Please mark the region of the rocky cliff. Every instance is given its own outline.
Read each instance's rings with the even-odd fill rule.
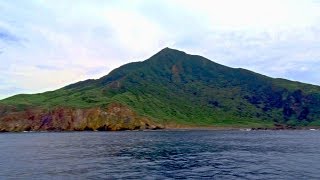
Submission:
[[[38,108],[32,108],[21,111],[16,111],[14,107],[6,106],[0,107],[0,131],[4,132],[9,131],[76,131],[91,130],[106,131],[129,130],[154,129],[163,128],[161,126],[144,117],[139,116],[127,107],[120,104],[111,104],[105,108],[74,109],[76,108],[56,108],[49,110]]]

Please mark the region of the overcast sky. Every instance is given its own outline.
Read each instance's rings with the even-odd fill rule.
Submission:
[[[98,78],[106,74],[115,68],[128,62],[144,60],[165,47],[169,47],[185,51],[190,54],[199,54],[219,63],[229,66],[246,68],[273,77],[280,77],[320,85],[320,0],[267,0],[263,1],[255,0],[222,0],[218,1],[210,0],[129,0],[125,1],[117,0],[104,1],[100,0],[47,0],[30,0],[26,1],[0,0],[0,99],[19,93],[33,93],[56,89],[71,83],[90,78]]]

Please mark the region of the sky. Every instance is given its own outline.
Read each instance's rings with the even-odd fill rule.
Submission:
[[[320,85],[320,0],[188,0],[71,0],[34,0],[22,1],[0,0],[0,99],[21,93],[36,93],[56,89],[77,81],[100,77],[107,74],[113,69],[129,62],[144,60],[166,47],[182,50],[190,54],[197,54],[208,58],[218,63],[232,67],[239,67],[248,69],[265,75]]]

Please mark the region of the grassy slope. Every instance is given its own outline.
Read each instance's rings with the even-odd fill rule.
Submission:
[[[176,50],[165,49],[144,62],[131,63],[114,70],[108,75],[96,80],[89,80],[70,85],[58,90],[34,95],[19,95],[0,101],[0,104],[12,105],[21,110],[31,106],[46,108],[51,108],[59,106],[65,106],[79,108],[84,108],[100,106],[105,106],[112,102],[119,102],[127,105],[140,114],[151,118],[159,122],[194,125],[237,126],[272,126],[273,122],[286,123],[297,125],[319,125],[320,113],[318,109],[320,109],[320,87],[281,79],[274,79],[242,69],[234,69],[219,65],[200,56],[192,56]]]

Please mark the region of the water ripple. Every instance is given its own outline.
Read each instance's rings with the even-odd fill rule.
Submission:
[[[64,133],[10,133],[0,134],[0,179],[213,179],[320,179],[320,131],[253,131],[247,132],[237,131],[158,131],[156,132],[86,132]]]

